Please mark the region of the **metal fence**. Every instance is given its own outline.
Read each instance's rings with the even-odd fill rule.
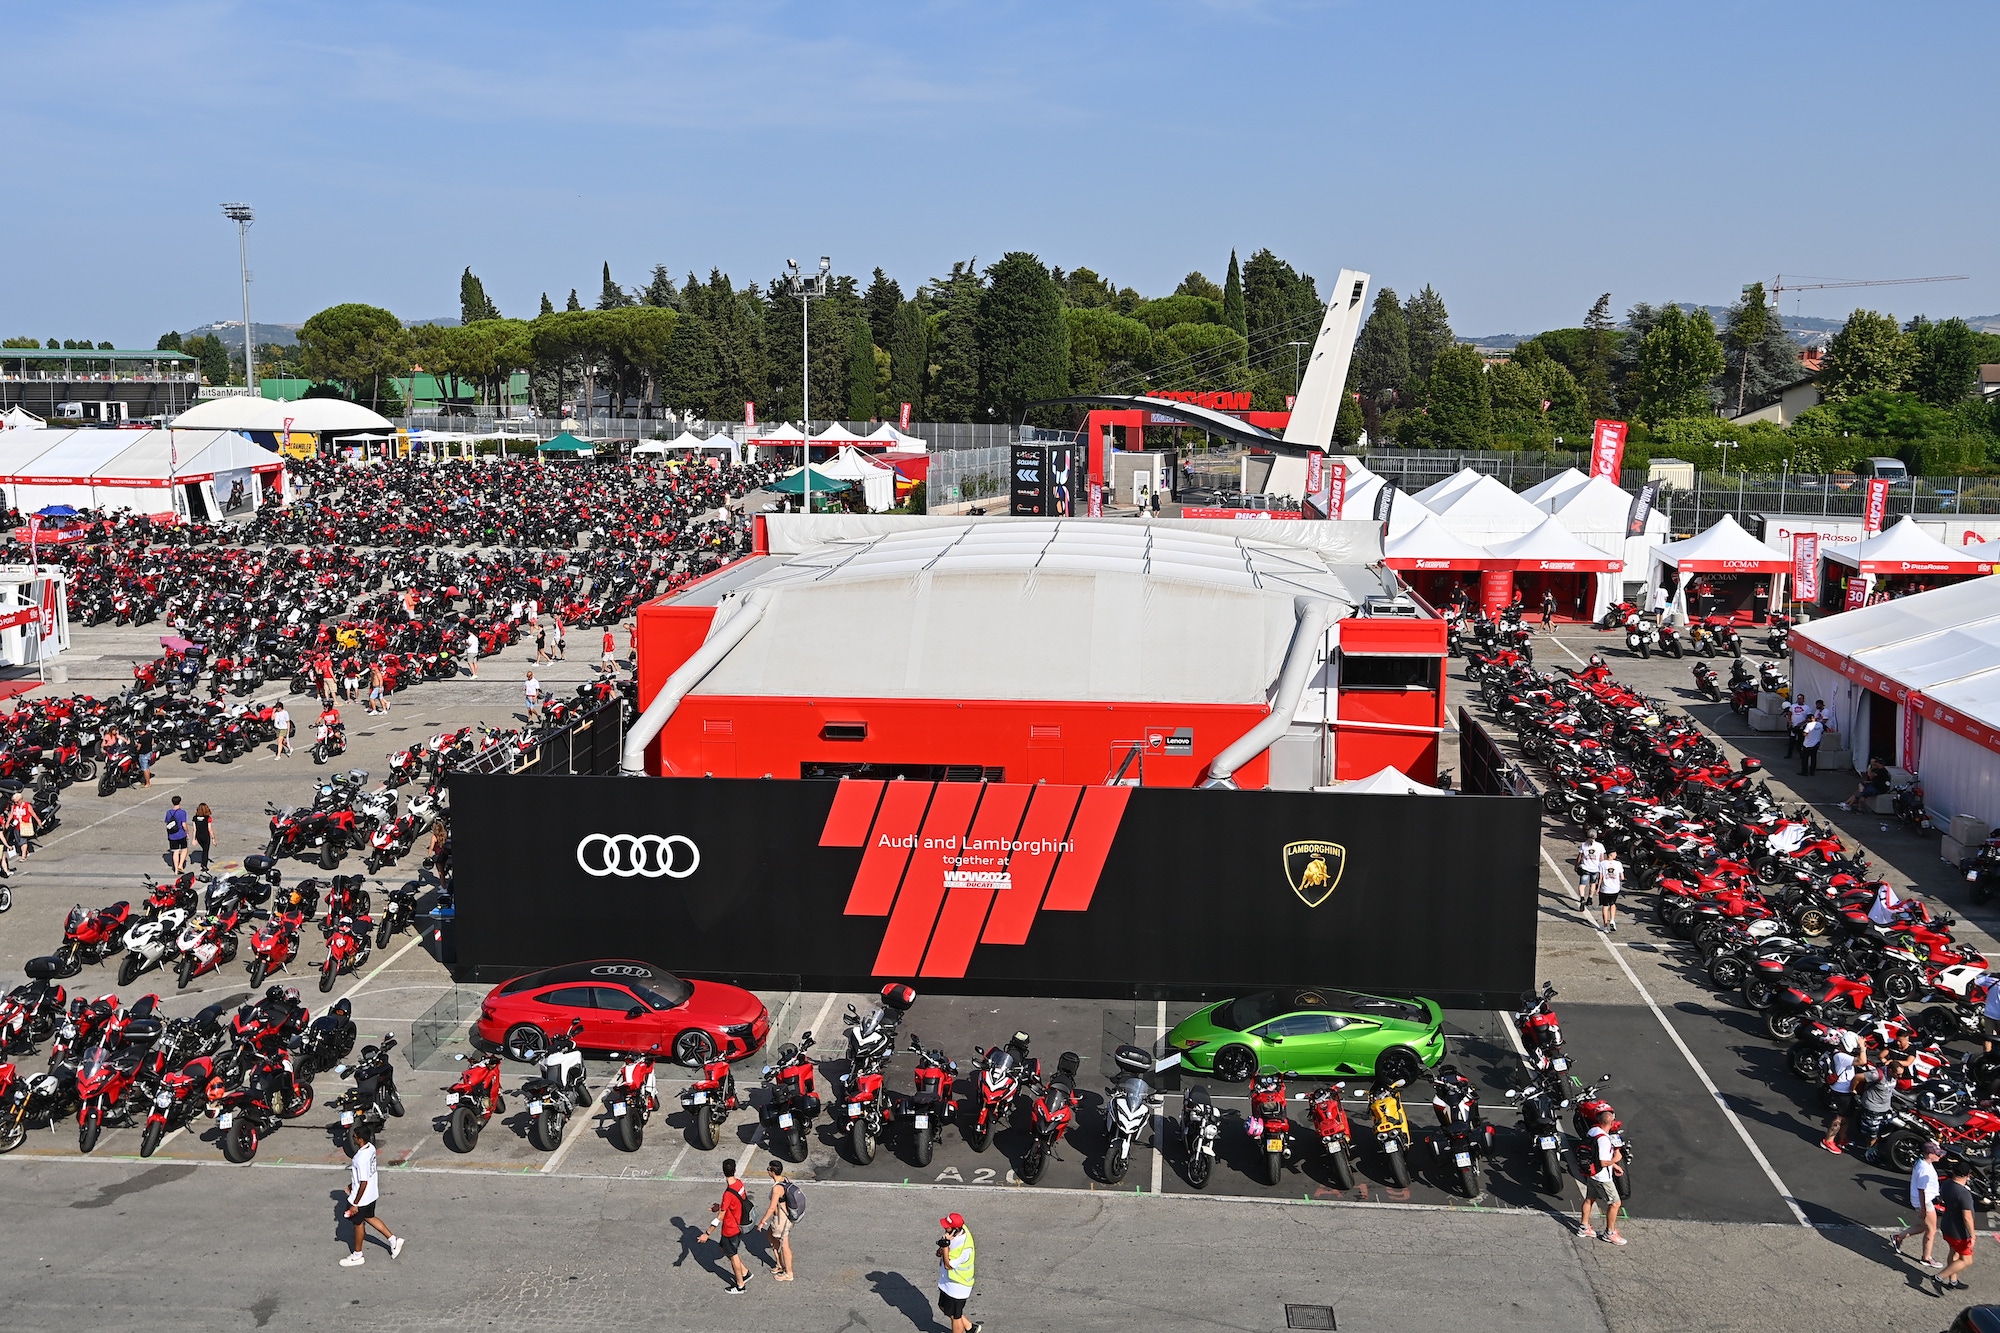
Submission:
[[[557,730],[539,736],[527,753],[516,756],[511,746],[499,746],[461,766],[457,771],[475,774],[543,775],[614,775],[619,771],[624,729],[624,700],[615,698],[574,716],[570,722]]]
[[[577,434],[597,438],[670,439],[685,431],[704,437],[720,433],[740,443],[774,428],[777,423],[768,423],[752,428],[740,421],[712,422],[663,417],[617,417],[602,412],[572,419]],[[913,422],[906,434],[926,442],[932,453],[1005,447],[1019,440],[1074,443],[1080,432],[1041,429],[992,423],[937,423]],[[422,412],[394,419],[395,426],[408,430],[490,433],[499,429],[526,442],[552,439],[565,428],[561,418],[508,416],[493,408],[483,407],[460,413]],[[860,436],[879,430],[881,421],[850,421],[814,420],[804,426],[808,434],[817,434],[836,424]]]
[[[1011,444],[989,447],[956,449],[931,455],[926,486],[927,503],[934,506],[1009,496],[1009,472],[1011,464]]]

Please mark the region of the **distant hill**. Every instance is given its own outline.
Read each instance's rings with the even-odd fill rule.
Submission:
[[[221,320],[197,326],[180,328],[183,338],[194,336],[214,336],[227,345],[240,347],[242,339],[242,320]],[[270,324],[253,320],[253,339],[256,346],[275,345],[286,346],[295,344],[299,324]]]

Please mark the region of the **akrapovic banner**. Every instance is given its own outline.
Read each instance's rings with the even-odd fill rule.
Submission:
[[[1636,494],[1628,512],[1626,537],[1630,538],[1643,536],[1649,516],[1656,503],[1660,485],[1658,481],[1648,481],[1642,485]]]
[[[1373,520],[1386,524],[1390,520],[1396,489],[1385,482],[1378,490],[1374,507]]]
[[[458,967],[481,979],[605,955],[635,957],[690,975],[813,989],[872,990],[891,977],[954,993],[1193,997],[1253,986],[1315,983],[1424,994],[1448,1003],[1504,1005],[1534,982],[1539,805],[1531,798],[1461,796],[1450,800],[1342,794],[948,782],[451,776]]]
[[[1792,560],[1793,596],[1799,601],[1814,602],[1819,598],[1819,579],[1818,534],[1810,532],[1793,533],[1792,544]]]

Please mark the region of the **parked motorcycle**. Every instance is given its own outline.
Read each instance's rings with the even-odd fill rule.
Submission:
[[[762,1076],[767,1095],[759,1111],[765,1138],[784,1161],[799,1162],[805,1160],[811,1127],[822,1106],[816,1091],[816,1068],[808,1054],[815,1041],[809,1030],[796,1045],[788,1043],[778,1051],[775,1064],[764,1066]],[[705,1151],[714,1147],[720,1127],[739,1103],[733,1077],[726,1061],[718,1059],[705,1064],[703,1078],[682,1094],[683,1107],[691,1111],[696,1144]]]
[[[883,1078],[895,1051],[894,1040],[902,1017],[917,997],[910,987],[893,983],[883,988],[881,1005],[863,1017],[849,1004],[844,1021],[849,1067],[838,1076],[836,1088],[856,1161],[864,1165],[872,1162],[885,1122],[891,1112]]]
[[[288,1056],[279,1055],[265,1058],[252,1067],[242,1086],[233,1089],[219,1088],[220,1078],[210,1083],[210,1100],[216,1111],[224,1158],[232,1163],[243,1164],[253,1160],[262,1138],[278,1129],[283,1122],[304,1115],[313,1105],[314,1091],[310,1080],[299,1078]]]
[[[1029,1034],[1017,1031],[1002,1045],[975,1052],[978,1062],[978,1076],[975,1082],[976,1101],[967,1101],[974,1117],[966,1133],[967,1142],[977,1151],[984,1152],[994,1133],[1010,1119],[1024,1079],[1034,1079],[1040,1070],[1029,1054]]]
[[[1339,1096],[1346,1086],[1345,1082],[1335,1082],[1312,1091],[1308,1099],[1308,1105],[1327,1165],[1330,1180],[1336,1189],[1346,1190],[1354,1187],[1352,1128]]]
[[[1398,1188],[1408,1188],[1412,1180],[1408,1157],[1412,1139],[1405,1106],[1400,1091],[1405,1085],[1405,1080],[1377,1078],[1370,1094],[1370,1113],[1372,1129],[1393,1185]]]
[[[1065,1051],[1059,1056],[1055,1072],[1040,1085],[1031,1111],[1030,1142],[1019,1173],[1020,1179],[1030,1185],[1037,1183],[1044,1172],[1049,1159],[1056,1155],[1062,1137],[1073,1120],[1076,1099],[1075,1078],[1082,1064],[1077,1053]]]
[[[119,964],[118,985],[129,988],[144,972],[156,967],[164,967],[175,958],[179,933],[190,916],[188,908],[170,907],[133,925],[126,931],[124,956]]]
[[[318,966],[319,976],[318,988],[322,993],[329,992],[338,976],[356,971],[366,963],[371,954],[370,935],[371,918],[342,915],[330,917],[321,923],[321,931],[327,945],[327,955]]]
[[[1153,1092],[1148,1080],[1153,1071],[1155,1061],[1149,1051],[1131,1044],[1121,1044],[1114,1051],[1113,1058],[1120,1075],[1106,1092],[1106,1116],[1107,1144],[1102,1164],[1104,1179],[1113,1185],[1122,1180],[1141,1132],[1151,1125]]]
[[[52,956],[61,960],[62,968],[60,975],[66,977],[77,975],[86,963],[100,963],[123,948],[125,933],[134,921],[130,902],[120,900],[101,910],[91,911],[78,904],[72,908],[65,921],[63,941]]]
[[[420,889],[414,884],[406,884],[388,889],[383,895],[375,939],[377,948],[386,950],[390,941],[404,930],[417,928],[416,905],[420,896]]]
[[[1192,1085],[1184,1091],[1179,1128],[1186,1179],[1192,1188],[1202,1189],[1211,1177],[1216,1157],[1216,1145],[1221,1117],[1204,1085]]]
[[[234,962],[239,946],[237,935],[241,920],[240,909],[233,908],[222,914],[207,914],[191,918],[176,939],[176,975],[178,988],[183,990],[196,978]]]
[[[252,958],[248,966],[250,987],[254,990],[268,977],[283,969],[297,956],[305,915],[296,908],[288,911],[263,914],[266,923],[252,932],[250,944]]]
[[[1588,1143],[1588,1130],[1595,1126],[1598,1115],[1604,1111],[1612,1111],[1613,1117],[1610,1127],[1615,1145],[1623,1149],[1622,1170],[1615,1178],[1621,1199],[1632,1197],[1633,1151],[1623,1132],[1624,1128],[1606,1094],[1611,1085],[1611,1078],[1607,1075],[1586,1086],[1575,1075],[1571,1075],[1571,1083],[1577,1090],[1572,1100],[1574,1108],[1572,1123],[1579,1143]]]
[[[1516,1102],[1531,1158],[1536,1166],[1540,1188],[1544,1193],[1560,1195],[1565,1193],[1564,1173],[1562,1169],[1563,1135],[1559,1112],[1570,1107],[1570,1101],[1558,1095],[1556,1081],[1531,1068],[1531,1078],[1524,1087],[1506,1089],[1506,1098]]]
[[[386,1033],[379,1045],[364,1045],[355,1066],[336,1065],[332,1072],[339,1078],[353,1077],[355,1086],[336,1099],[334,1106],[340,1113],[340,1124],[347,1129],[359,1120],[377,1133],[385,1125],[387,1117],[402,1117],[405,1108],[396,1088],[391,1054],[398,1044],[395,1033]]]
[[[531,1119],[528,1130],[529,1141],[542,1152],[553,1152],[559,1147],[565,1127],[572,1116],[591,1103],[592,1097],[587,1086],[584,1062],[575,1040],[583,1028],[581,1019],[573,1019],[567,1032],[551,1037],[548,1051],[520,1051],[519,1057],[539,1066],[540,1073],[524,1083],[523,1092]]]
[[[925,1048],[920,1039],[913,1034],[909,1049],[914,1058],[913,1080],[915,1092],[903,1101],[898,1113],[910,1126],[911,1148],[918,1166],[929,1166],[945,1126],[957,1118],[959,1103],[956,1093],[957,1064],[939,1048]]]
[[[501,1054],[495,1052],[474,1060],[461,1052],[454,1055],[454,1060],[466,1064],[466,1069],[454,1083],[446,1088],[446,1122],[442,1137],[447,1148],[459,1154],[474,1151],[484,1127],[492,1115],[506,1111],[500,1077]]]

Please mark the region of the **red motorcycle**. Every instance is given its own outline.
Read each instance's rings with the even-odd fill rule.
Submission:
[[[1286,1080],[1297,1075],[1289,1073],[1260,1074],[1252,1078],[1249,1114],[1245,1121],[1247,1133],[1261,1148],[1262,1168],[1266,1183],[1273,1186],[1278,1185],[1285,1162],[1291,1155],[1290,1139],[1292,1128],[1288,1113]]]
[[[1342,1190],[1352,1189],[1355,1180],[1352,1158],[1352,1131],[1339,1094],[1346,1086],[1344,1082],[1336,1082],[1311,1093],[1308,1103],[1314,1126],[1326,1157],[1330,1179],[1335,1187]]]
[[[1050,1158],[1055,1156],[1062,1137],[1073,1120],[1076,1100],[1075,1077],[1081,1066],[1080,1057],[1074,1052],[1064,1052],[1059,1056],[1055,1072],[1045,1081],[1041,1083],[1031,1111],[1031,1141],[1019,1174],[1024,1183],[1032,1185],[1039,1181]]]
[[[975,1151],[985,1151],[994,1133],[1010,1119],[1024,1079],[1033,1084],[1039,1077],[1039,1064],[1029,1056],[1029,1034],[1016,1031],[1004,1046],[995,1046],[975,1053],[979,1063],[975,1089],[978,1095],[976,1103],[967,1102],[973,1109],[973,1122],[966,1132],[966,1139]]]
[[[184,1127],[205,1112],[209,1086],[217,1077],[216,1061],[212,1055],[202,1054],[188,1060],[176,1069],[164,1070],[158,1079],[141,1137],[140,1156],[149,1158],[168,1134]],[[162,1063],[171,1063],[178,1052],[161,1051]]]
[[[134,915],[129,901],[119,901],[104,909],[90,912],[79,904],[73,907],[66,920],[63,940],[53,956],[61,961],[60,977],[77,976],[85,963],[99,963],[122,949],[125,931],[133,923]]]
[[[159,1019],[127,1011],[116,1015],[106,1023],[100,1044],[88,1049],[77,1071],[79,1150],[88,1155],[96,1146],[106,1117],[128,1121],[143,1103],[144,1090],[138,1084],[146,1047],[158,1038],[163,1026]]]
[[[925,1048],[918,1037],[912,1035],[909,1048],[916,1060],[913,1071],[914,1093],[903,1101],[901,1113],[910,1123],[913,1151],[918,1166],[929,1166],[946,1124],[958,1117],[959,1105],[956,1090],[957,1065],[939,1048]]]
[[[463,1053],[456,1054],[453,1059],[467,1063],[467,1068],[455,1083],[446,1089],[447,1121],[443,1136],[446,1147],[457,1153],[468,1153],[474,1150],[485,1125],[492,1115],[505,1113],[505,1104],[501,1089],[501,1055],[497,1052],[472,1061]]]
[[[232,1163],[242,1164],[253,1160],[262,1137],[276,1130],[286,1120],[295,1119],[309,1111],[315,1098],[311,1081],[297,1078],[288,1056],[267,1057],[252,1067],[242,1086],[231,1090],[220,1086],[222,1079],[212,1080],[208,1089],[210,1104],[215,1111],[223,1155]]]
[[[1602,1076],[1596,1083],[1585,1085],[1572,1074],[1571,1081],[1577,1088],[1573,1124],[1582,1151],[1586,1152],[1591,1142],[1587,1132],[1595,1126],[1599,1112],[1612,1111],[1613,1119],[1608,1128],[1616,1145],[1623,1149],[1622,1172],[1615,1177],[1621,1199],[1632,1197],[1632,1148],[1622,1133],[1623,1125],[1605,1094],[1611,1083],[1608,1075]]]
[[[0,998],[0,1055],[22,1052],[32,1053],[36,1045],[54,1035],[68,1003],[67,991],[53,979],[62,974],[60,961],[51,955],[31,959],[23,966],[28,980]]]
[[[248,966],[250,987],[254,990],[262,985],[265,978],[283,969],[298,953],[305,914],[296,907],[288,911],[265,913],[266,925],[254,930],[250,938],[251,960]]]
[[[1568,1069],[1569,1062],[1565,1053],[1560,1022],[1551,1004],[1557,993],[1551,982],[1545,982],[1541,992],[1523,992],[1520,1011],[1515,1015],[1516,1028],[1531,1067],[1537,1071],[1553,1070],[1559,1073]]]
[[[720,1128],[730,1113],[748,1103],[739,1100],[729,1061],[718,1057],[703,1064],[702,1076],[680,1094],[681,1107],[690,1114],[696,1145],[705,1152],[715,1146]],[[815,1107],[818,1101],[812,1090],[814,1066],[803,1054],[803,1047],[785,1047],[797,1057],[773,1074],[795,1105],[804,1097],[811,1097]],[[796,1161],[804,1157],[802,1136],[797,1130],[803,1115],[796,1109],[789,1113],[794,1123],[779,1127],[780,1132],[772,1139],[780,1155]],[[789,1156],[795,1138],[799,1140],[799,1158]],[[803,1044],[810,1046],[810,1033]]]
[[[237,954],[239,943],[237,936],[243,908],[234,906],[225,912],[193,918],[184,927],[177,941],[177,986],[184,990],[195,978],[217,970],[233,961]]]
[[[658,1045],[634,1056],[621,1067],[617,1081],[604,1092],[603,1103],[614,1120],[611,1137],[613,1144],[625,1152],[637,1152],[642,1145],[646,1121],[659,1107],[655,1069]]]
[[[319,966],[320,976],[318,985],[321,992],[330,992],[338,975],[355,971],[365,964],[371,953],[370,941],[373,921],[365,915],[358,918],[344,915],[322,923],[321,930],[326,940],[328,953]]]

